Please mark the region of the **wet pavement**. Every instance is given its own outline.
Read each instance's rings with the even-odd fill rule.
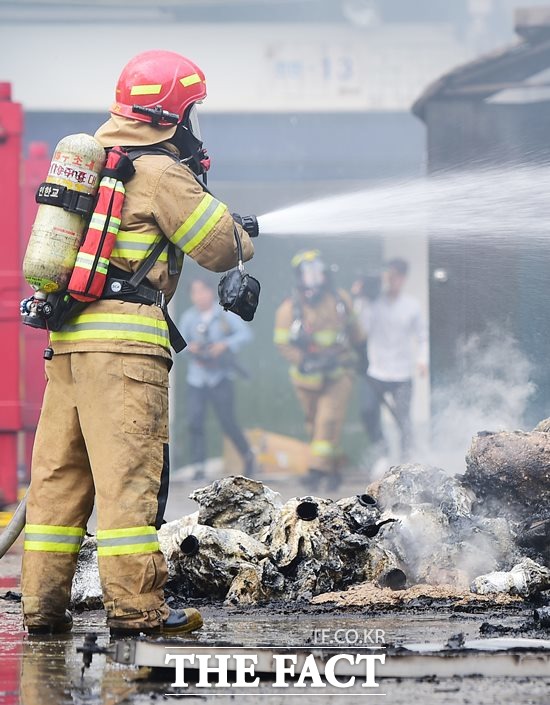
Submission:
[[[76,614],[73,634],[61,637],[28,637],[22,632],[19,602],[1,599],[0,607],[0,704],[5,705],[20,703],[26,705],[107,704],[167,702],[189,697],[219,703],[234,702],[236,698],[267,699],[273,705],[299,697],[303,705],[313,705],[322,694],[321,702],[355,703],[358,696],[395,705],[408,705],[414,697],[423,703],[467,704],[519,703],[542,705],[550,702],[550,671],[547,679],[519,678],[381,679],[379,689],[365,691],[359,683],[343,692],[328,685],[321,693],[307,689],[302,692],[274,693],[269,681],[250,692],[205,691],[191,686],[186,689],[172,689],[173,670],[153,674],[150,669],[123,666],[109,662],[104,655],[94,656],[91,666],[81,677],[82,657],[75,650],[82,645],[86,633],[92,630],[97,633],[99,646],[108,646],[109,639],[102,610]],[[341,611],[326,605],[316,607],[278,604],[260,608],[234,608],[202,603],[200,607],[205,619],[204,629],[180,642],[189,645],[231,645],[287,647],[319,644],[323,628],[330,641],[333,637],[349,646],[371,643],[370,639],[383,637],[387,644],[434,641],[443,642],[461,631],[466,638],[479,638],[481,625],[488,622],[496,630],[506,629],[509,635],[536,636],[521,629],[529,618],[530,610],[522,605],[471,613],[454,611],[448,607],[428,605],[404,611],[380,612],[357,609]],[[18,588],[20,564],[20,541],[0,563],[0,596]]]
[[[173,671],[152,672],[148,669],[113,664],[103,655],[95,656],[82,678],[82,656],[75,650],[83,644],[85,634],[91,631],[98,633],[98,645],[105,647],[110,643],[103,611],[76,613],[73,634],[60,637],[28,637],[22,630],[19,602],[0,599],[0,705],[47,705],[84,704],[88,705],[133,703],[176,702],[186,697],[219,703],[234,703],[237,698],[253,702],[266,699],[270,705],[299,700],[302,705],[312,705],[320,701],[345,705],[357,702],[357,697],[390,705],[409,705],[414,700],[424,704],[471,705],[547,705],[550,701],[550,665],[548,678],[465,678],[381,679],[379,689],[364,689],[359,682],[344,691],[328,686],[321,691],[308,688],[299,691],[274,692],[269,680],[253,690],[206,690],[195,687],[172,689]],[[444,642],[461,632],[467,639],[503,635],[550,639],[550,631],[534,630],[531,623],[533,608],[522,604],[516,606],[460,609],[444,603],[426,603],[385,612],[364,608],[336,608],[330,605],[273,604],[261,607],[231,607],[196,601],[205,619],[204,628],[179,644],[208,646],[269,646],[277,648],[319,645],[323,638],[348,648],[371,644],[371,639],[382,634],[385,644],[421,642]],[[0,598],[10,591],[19,591],[22,538],[0,562]],[[166,519],[171,520],[193,511],[196,507],[188,498],[188,483],[173,483]],[[300,486],[269,482],[272,488],[281,492],[284,498],[305,494]],[[362,491],[357,478],[349,478],[348,495]]]

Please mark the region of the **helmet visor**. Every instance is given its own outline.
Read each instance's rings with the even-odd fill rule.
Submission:
[[[191,106],[189,111],[188,120],[188,128],[192,134],[197,140],[202,141],[200,128],[199,119],[196,103]]]
[[[301,284],[304,289],[309,289],[313,290],[321,288],[325,283],[326,280],[324,264],[320,259],[307,262],[303,262],[300,267],[300,274]]]

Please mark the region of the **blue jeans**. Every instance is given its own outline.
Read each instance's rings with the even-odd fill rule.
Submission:
[[[227,378],[214,386],[197,387],[187,384],[186,407],[187,424],[190,436],[190,455],[192,464],[201,464],[205,462],[206,456],[205,419],[208,403],[212,404],[213,409],[223,432],[232,442],[245,461],[250,454],[250,447],[235,417],[234,402],[234,382]]]

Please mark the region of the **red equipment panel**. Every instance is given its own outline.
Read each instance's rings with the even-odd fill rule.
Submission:
[[[35,432],[40,412],[45,385],[43,351],[48,343],[47,332],[21,324],[22,346],[22,420],[24,433],[23,466],[22,480],[28,480],[30,475],[31,458]],[[32,142],[29,146],[28,154],[23,164],[22,206],[21,253],[25,252],[38,207],[34,197],[38,187],[46,178],[50,163],[49,144],[41,142]],[[21,299],[32,295],[32,289],[21,275]]]
[[[19,321],[19,311],[21,271],[21,257],[19,241],[20,225],[20,179],[21,139],[23,124],[22,106],[11,101],[11,88],[9,83],[0,83],[0,221],[2,225],[2,257],[0,261],[0,339],[2,343],[2,367],[0,377],[0,501],[14,502],[17,497],[17,483],[18,433],[22,426],[21,409],[20,345],[21,325]]]

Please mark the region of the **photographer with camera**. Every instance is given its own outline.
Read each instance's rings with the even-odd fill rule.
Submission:
[[[190,295],[193,306],[184,313],[180,322],[180,329],[188,344],[189,362],[187,372],[187,391],[186,395],[187,423],[189,434],[191,461],[195,469],[193,480],[202,480],[205,476],[204,468],[206,457],[205,423],[207,407],[211,404],[223,433],[230,439],[243,459],[244,467],[243,474],[251,478],[255,472],[255,459],[248,442],[236,419],[234,405],[234,379],[237,374],[248,378],[248,372],[239,364],[235,354],[253,338],[250,327],[236,316],[221,309],[217,303],[215,287],[204,278],[195,278],[190,284]]]

